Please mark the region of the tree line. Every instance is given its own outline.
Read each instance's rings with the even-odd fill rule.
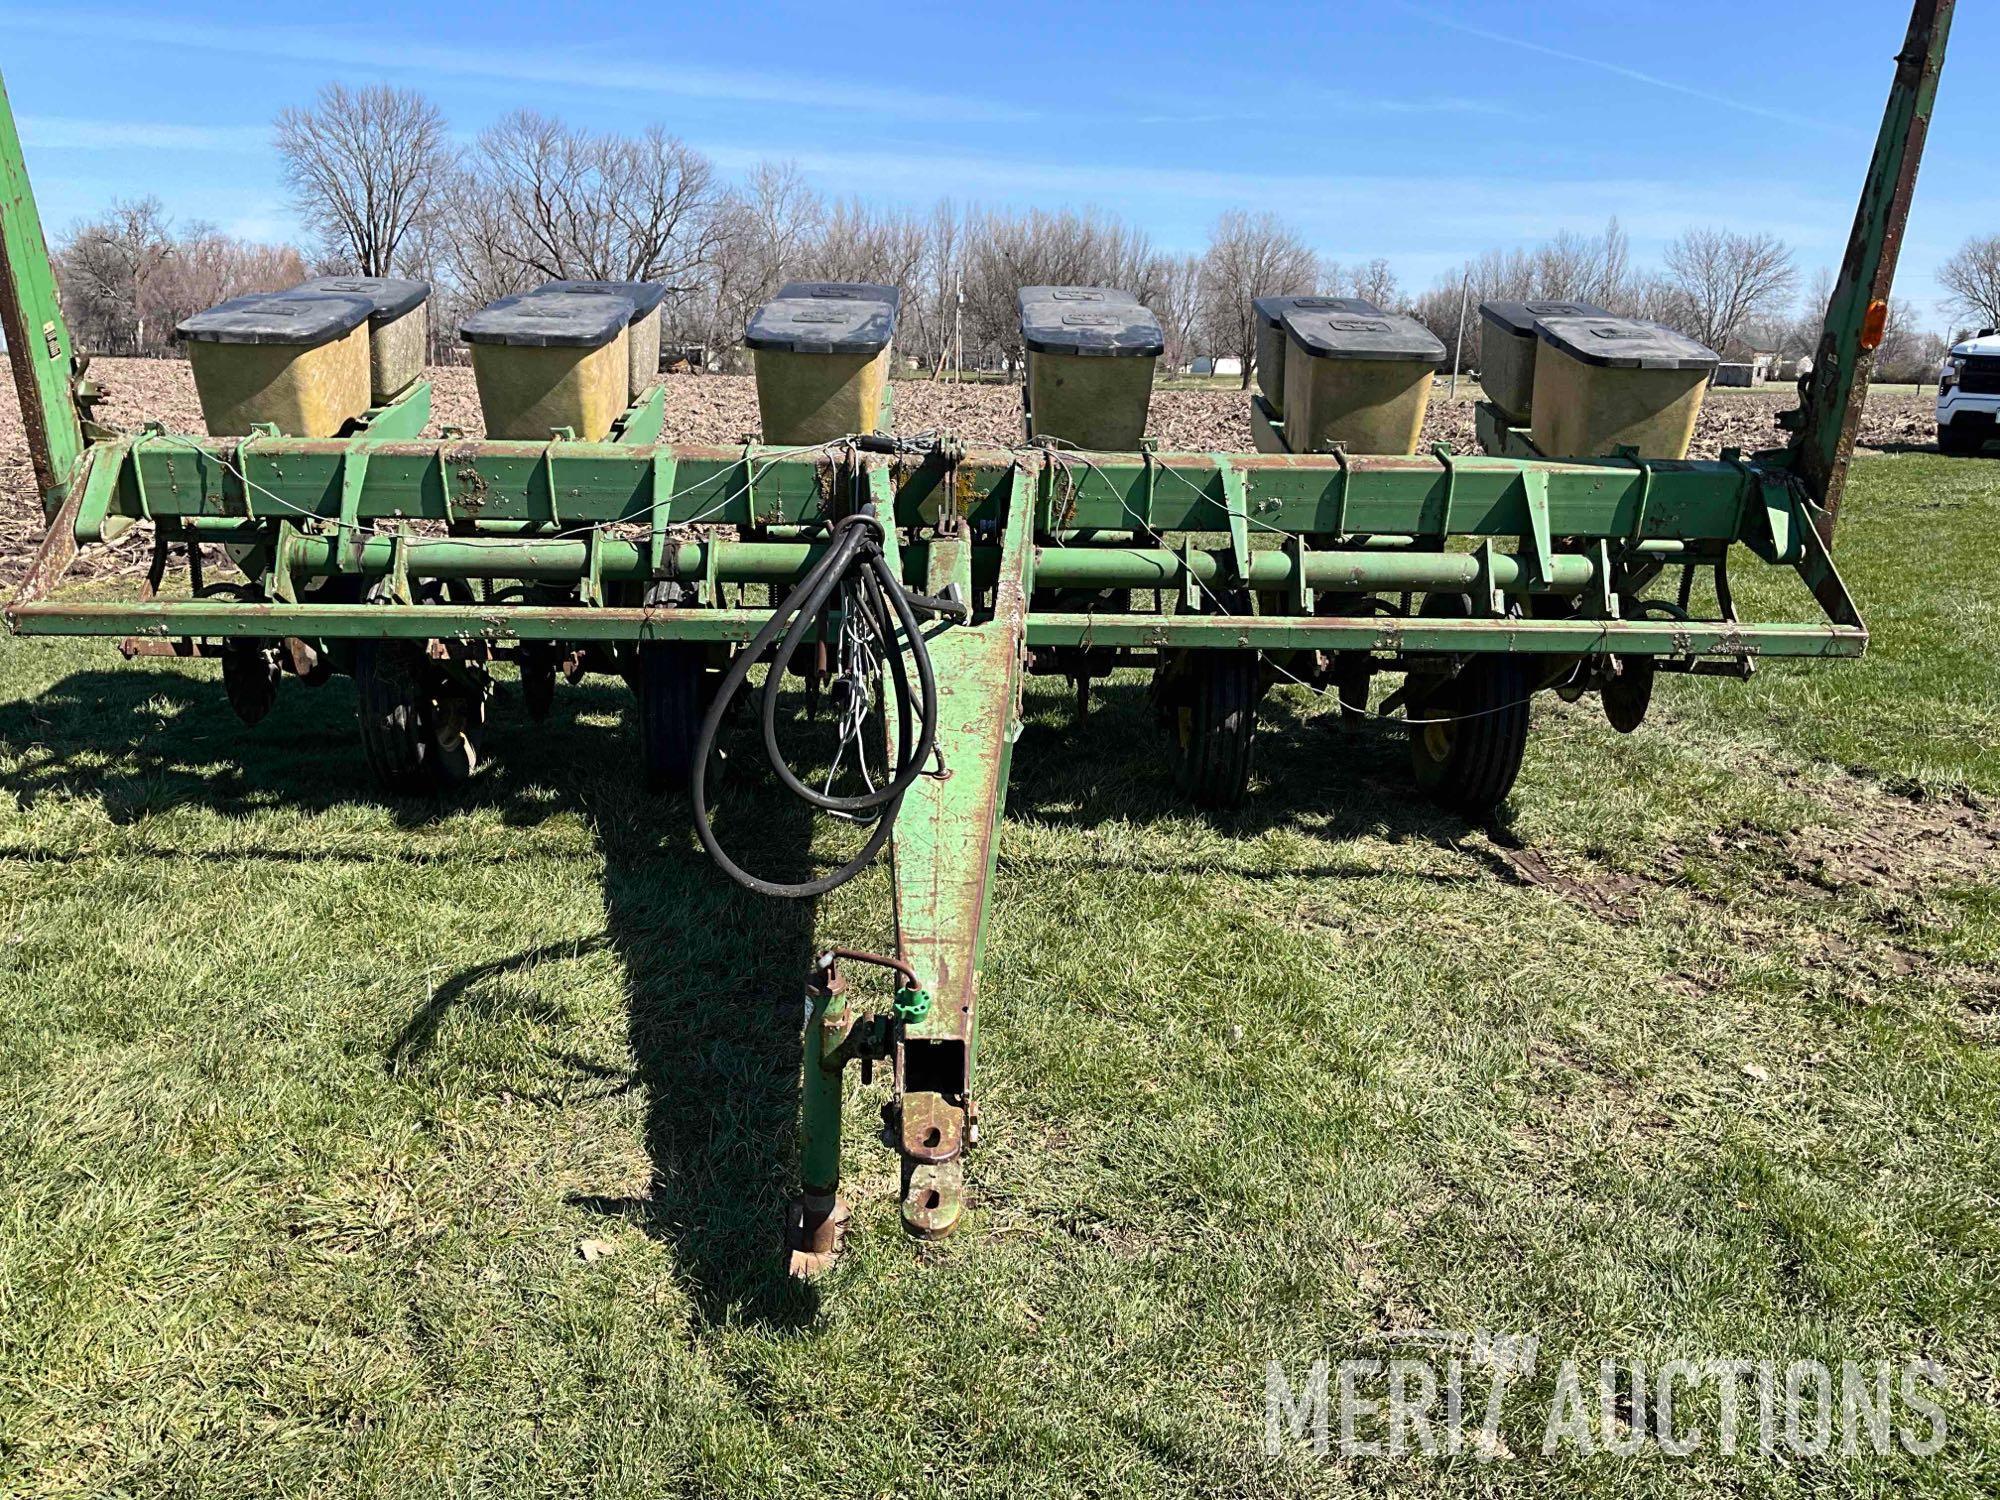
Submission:
[[[199,224],[175,228],[155,199],[123,204],[70,230],[57,254],[66,310],[87,346],[113,353],[163,353],[175,321],[230,294],[288,286],[309,274],[419,275],[435,283],[434,358],[457,358],[456,323],[485,302],[554,279],[652,280],[667,284],[666,339],[731,366],[750,312],[788,279],[871,281],[896,287],[903,295],[898,351],[928,371],[999,366],[1016,357],[1015,290],[1030,284],[1104,284],[1128,288],[1160,317],[1174,369],[1203,356],[1238,359],[1247,385],[1255,349],[1254,297],[1308,292],[1357,296],[1420,319],[1470,371],[1480,367],[1480,300],[1578,299],[1667,323],[1730,356],[1812,353],[1832,279],[1823,272],[1803,292],[1794,253],[1775,236],[1726,228],[1693,227],[1670,244],[1657,267],[1635,267],[1628,238],[1615,219],[1597,236],[1564,231],[1534,248],[1486,251],[1422,292],[1407,293],[1387,261],[1331,263],[1276,214],[1232,211],[1217,219],[1201,254],[1168,254],[1143,229],[1097,209],[997,210],[942,201],[924,213],[817,194],[794,166],[770,162],[729,183],[707,158],[658,126],[633,135],[583,130],[535,111],[516,111],[461,145],[432,101],[409,89],[333,85],[277,118],[273,140],[309,243],[305,249],[244,243]],[[1988,324],[2000,321],[2000,238],[1970,243],[1942,272],[1959,312]],[[1919,332],[1912,308],[1898,302],[1878,366],[1890,378],[1926,378],[1942,353],[1942,341]]]

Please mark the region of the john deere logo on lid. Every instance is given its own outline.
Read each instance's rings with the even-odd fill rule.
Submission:
[[[1389,332],[1390,324],[1381,321],[1358,319],[1329,320],[1329,327],[1346,332]]]
[[[1098,314],[1083,313],[1079,314],[1066,314],[1063,319],[1064,326],[1091,327],[1100,327],[1115,326],[1124,321],[1108,314]]]
[[[799,323],[818,324],[830,324],[844,322],[845,316],[837,312],[805,310],[792,315],[792,321]]]
[[[1595,338],[1607,340],[1619,340],[1642,339],[1648,336],[1644,329],[1598,326],[1589,330]]]
[[[1103,293],[1094,290],[1068,289],[1054,292],[1054,301],[1078,301],[1097,302],[1103,300]]]

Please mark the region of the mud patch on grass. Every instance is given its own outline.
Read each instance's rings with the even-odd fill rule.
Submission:
[[[1498,862],[1517,884],[1550,892],[1602,920],[1617,925],[1635,923],[1644,916],[1646,891],[1658,882],[1599,866],[1575,871],[1557,869],[1548,854],[1514,842],[1494,840]]]
[[[1812,792],[1839,818],[1775,831],[1744,822],[1711,833],[1708,844],[1715,853],[1753,852],[1777,866],[1785,883],[1800,894],[1840,893],[1860,889],[1897,897],[1944,885],[2000,879],[2000,816],[1968,799],[1931,797],[1887,787],[1844,773]]]

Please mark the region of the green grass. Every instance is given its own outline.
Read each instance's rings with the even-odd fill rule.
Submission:
[[[1035,683],[1004,836],[984,995],[982,1119],[967,1226],[942,1247],[911,1245],[896,1227],[893,1160],[869,1137],[880,1091],[849,1090],[847,1171],[857,1222],[841,1267],[810,1289],[782,1277],[775,1232],[791,1183],[798,988],[815,935],[873,946],[888,936],[879,870],[812,914],[761,904],[707,868],[677,807],[639,794],[622,688],[572,691],[542,730],[503,706],[490,773],[444,807],[380,801],[353,742],[351,688],[288,689],[262,726],[239,729],[203,664],[121,664],[102,643],[0,646],[0,1492],[26,1494],[946,1494],[1753,1493],[1993,1493],[2000,1485],[2000,879],[2000,467],[1907,454],[1860,465],[1840,556],[1877,634],[1864,663],[1766,667],[1751,684],[1665,680],[1647,727],[1619,738],[1586,705],[1543,707],[1508,827],[1476,830],[1410,801],[1397,740],[1343,732],[1295,689],[1270,700],[1250,807],[1212,820],[1178,804],[1135,677],[1114,682],[1079,729],[1058,683]],[[1537,1448],[1558,1357],[1934,1358],[1948,1370],[1949,1442],[1939,1458],[1541,1457]],[[1511,1461],[1263,1457],[1264,1366],[1379,1351],[1382,1330],[1414,1326],[1538,1334],[1544,1363],[1505,1408]],[[1793,602],[1746,576],[1745,606]]]

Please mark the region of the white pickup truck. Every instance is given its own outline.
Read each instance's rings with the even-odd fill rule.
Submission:
[[[1952,347],[1942,370],[1936,412],[1939,451],[1948,454],[1976,454],[2000,435],[1995,419],[2000,419],[2000,333],[1986,328],[1979,336]]]

